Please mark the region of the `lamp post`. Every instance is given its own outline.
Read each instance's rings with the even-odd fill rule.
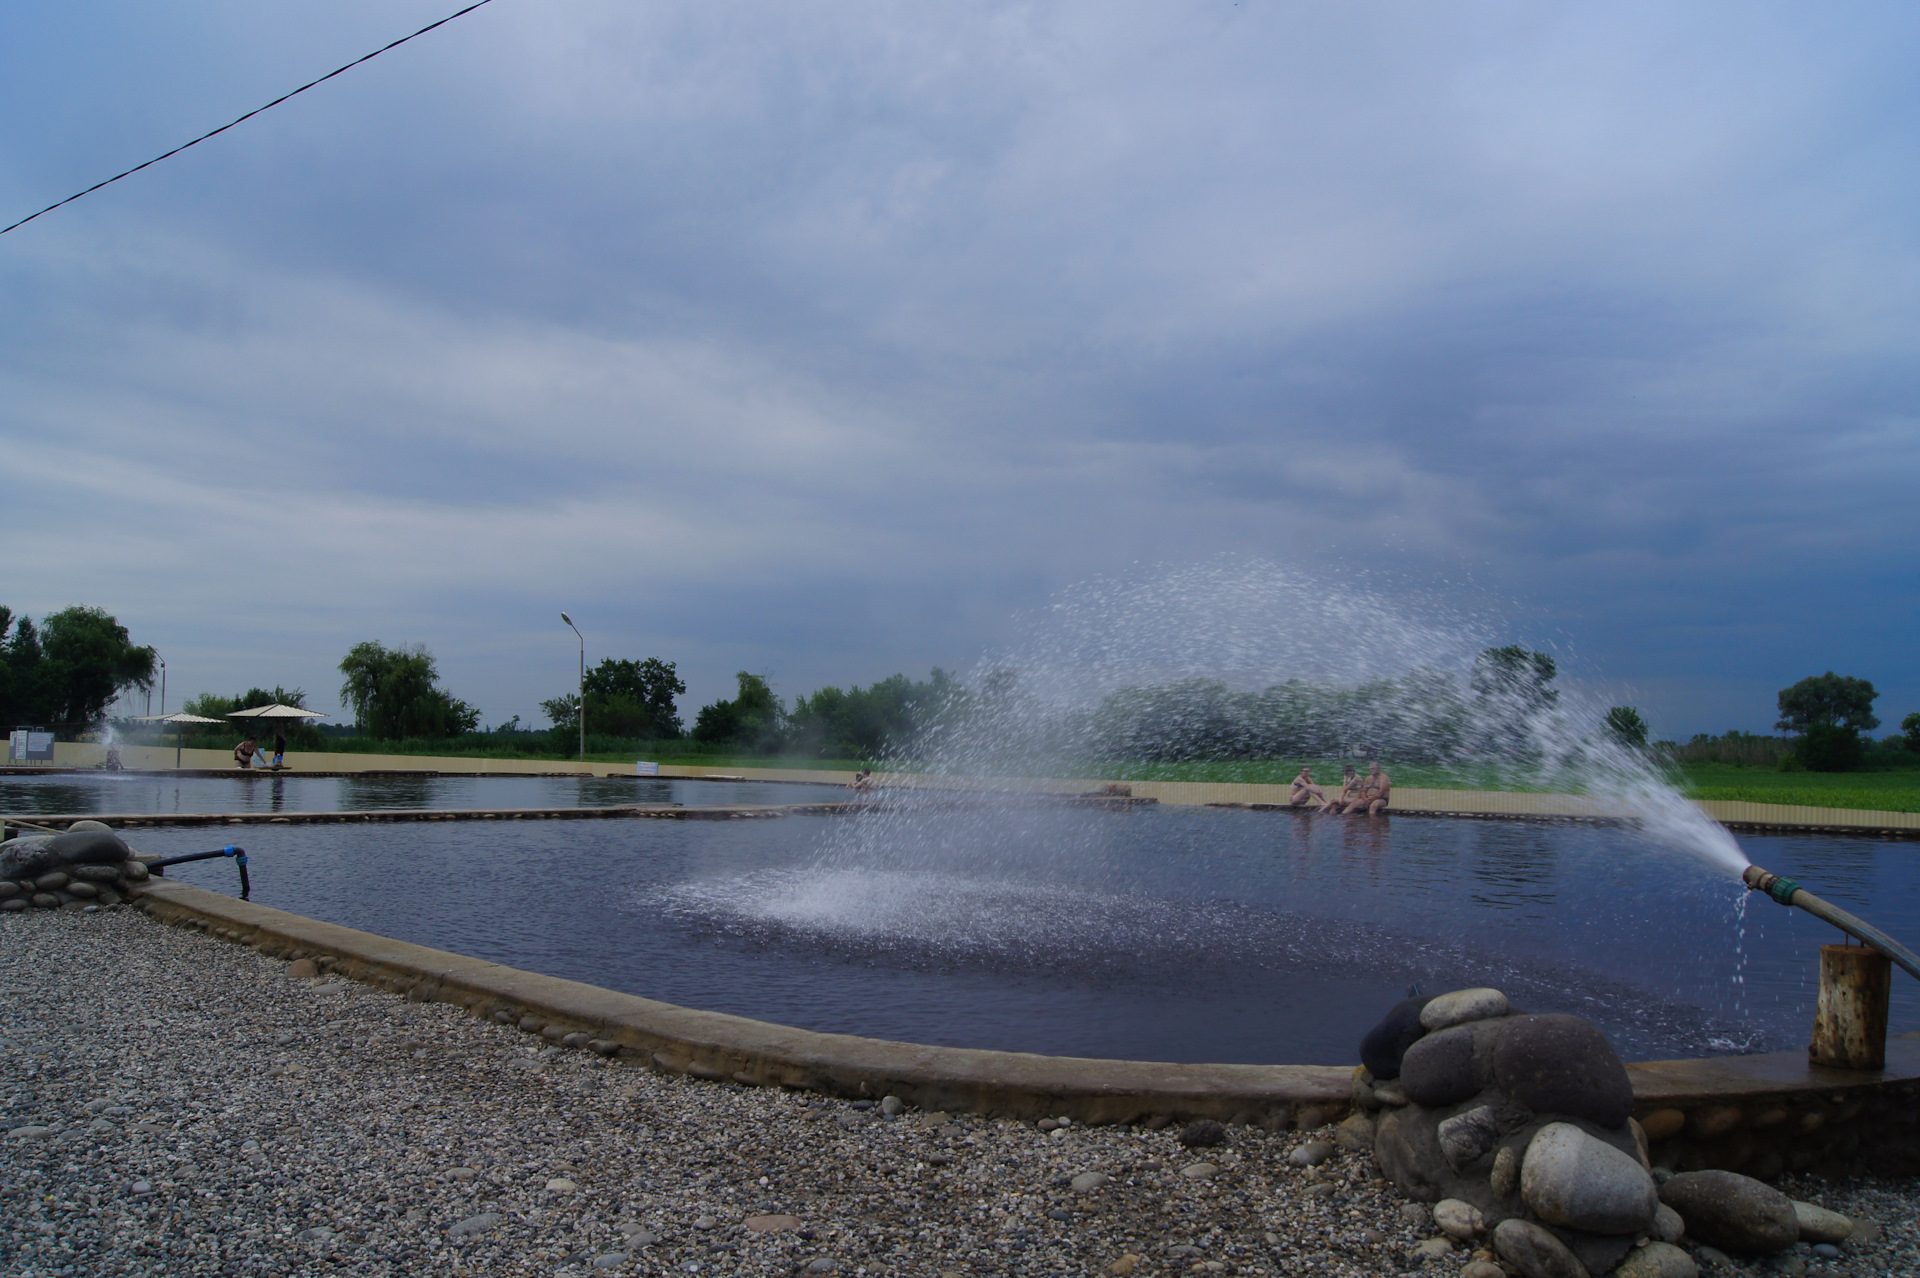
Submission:
[[[580,740],[580,759],[584,765],[585,759],[585,715],[584,692],[584,638],[565,611],[561,613],[563,622],[573,630],[580,642],[580,677],[578,707],[578,713]]]

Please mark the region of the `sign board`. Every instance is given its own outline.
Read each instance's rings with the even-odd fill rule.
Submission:
[[[636,763],[636,775],[643,776],[658,776],[660,766],[657,762],[640,761]]]
[[[15,762],[53,762],[55,734],[48,732],[38,732],[25,729],[15,729],[9,736],[9,760]]]

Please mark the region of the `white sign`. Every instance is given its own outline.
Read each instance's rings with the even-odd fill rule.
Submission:
[[[660,766],[657,762],[640,761],[636,763],[636,775],[643,776],[658,776]]]
[[[30,762],[53,762],[55,734],[48,732],[35,732],[24,730],[15,730],[9,736],[9,757],[11,761]]]

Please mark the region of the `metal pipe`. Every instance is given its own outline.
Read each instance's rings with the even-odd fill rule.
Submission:
[[[1742,879],[1751,890],[1762,892],[1784,905],[1803,909],[1886,955],[1916,978],[1920,978],[1920,956],[1866,922],[1805,890],[1795,880],[1774,874],[1757,866],[1750,866],[1743,872]]]
[[[217,850],[168,858],[149,863],[147,867],[150,872],[164,877],[164,869],[173,865],[223,857],[231,857],[235,859],[239,874],[241,889],[240,900],[250,900],[250,882],[247,868],[248,860],[245,850],[234,845]]]

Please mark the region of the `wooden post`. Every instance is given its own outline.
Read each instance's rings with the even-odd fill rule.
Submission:
[[[1812,1064],[1838,1068],[1869,1070],[1884,1070],[1892,965],[1887,955],[1869,947],[1854,945],[1822,945],[1820,952],[1821,962],[1817,1010],[1809,1053]]]

